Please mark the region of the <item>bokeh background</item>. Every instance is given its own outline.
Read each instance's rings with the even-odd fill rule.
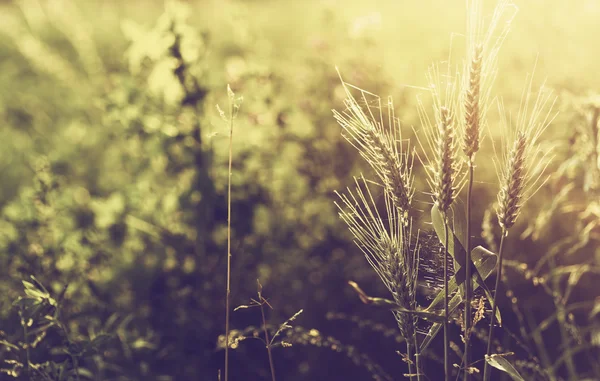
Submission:
[[[232,305],[248,304],[256,295],[258,278],[271,306],[267,320],[276,327],[302,308],[303,312],[293,323],[297,344],[273,350],[279,380],[355,380],[371,378],[367,357],[396,379],[407,369],[395,351],[405,349],[396,339],[392,314],[363,306],[346,282],[353,279],[375,296],[387,294],[337,216],[334,192],[352,185],[352,177],[370,171],[343,137],[330,109],[342,109],[344,96],[336,65],[346,81],[383,97],[394,96],[397,115],[409,135],[418,126],[417,98],[426,99],[428,65],[465,53],[466,2],[455,0],[387,1],[283,0],[162,2],[146,1],[5,0],[0,3],[0,330],[6,341],[16,341],[22,333],[12,302],[24,292],[20,281],[33,275],[55,295],[68,283],[61,314],[72,338],[85,341],[103,331],[115,335],[104,352],[81,361],[101,380],[216,380],[224,358],[217,338],[224,333],[225,307],[228,128],[214,105],[228,109],[227,84],[243,101],[234,126],[232,192]],[[546,144],[555,149],[551,180],[528,204],[509,242],[508,259],[527,263],[529,270],[554,247],[558,265],[598,266],[596,192],[591,184],[593,143],[582,138],[591,97],[600,86],[598,45],[600,5],[599,1],[517,0],[519,11],[499,56],[499,72],[493,93],[503,99],[507,109],[516,112],[527,74],[535,70],[535,82],[554,89],[560,113],[547,131]],[[485,141],[479,162],[475,187],[474,235],[481,244],[479,224],[498,191],[490,139]],[[231,380],[269,379],[269,368],[264,347],[258,340],[245,340],[231,353]],[[521,266],[507,275],[521,302],[538,322],[556,310],[552,299]],[[61,338],[50,333],[32,354],[34,361],[60,361]],[[588,301],[598,297],[597,272],[577,278],[575,297]],[[260,327],[260,310],[251,308],[232,312],[232,328]],[[428,198],[423,169],[416,165],[418,197],[426,211]],[[560,335],[546,335],[551,356],[559,354]],[[484,14],[489,21],[495,2],[484,1]],[[17,356],[6,348],[0,350],[0,360]],[[582,358],[578,367],[583,374],[593,368]],[[490,113],[491,134],[497,124],[495,113]],[[597,335],[598,322],[585,335]],[[439,365],[430,359],[431,374]]]

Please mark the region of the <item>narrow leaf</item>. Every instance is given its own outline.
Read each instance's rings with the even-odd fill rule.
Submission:
[[[503,357],[499,355],[495,355],[487,356],[486,354],[485,358],[488,363],[492,366],[506,373],[515,381],[525,381],[523,377],[519,373],[513,366],[510,362]]]
[[[401,307],[395,302],[389,299],[382,298],[378,297],[372,297],[366,294],[360,287],[356,282],[349,281],[350,286],[356,291],[360,298],[363,303],[396,311],[417,316],[418,317],[431,322],[443,322],[443,316],[432,312],[420,310],[409,310]]]

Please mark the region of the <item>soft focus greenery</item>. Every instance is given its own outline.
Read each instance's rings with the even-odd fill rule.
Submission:
[[[327,314],[340,312],[392,326],[390,315],[363,307],[346,284],[353,279],[376,293],[384,292],[337,216],[334,192],[352,184],[352,176],[367,170],[354,150],[343,138],[330,110],[341,107],[344,95],[336,66],[347,81],[382,96],[393,95],[400,120],[410,133],[410,125],[418,128],[417,97],[426,94],[426,67],[453,54],[460,58],[464,46],[465,6],[461,1],[425,0],[416,2],[376,1],[196,1],[189,3],[146,1],[0,1],[0,345],[0,369],[14,369],[21,379],[53,373],[48,368],[60,363],[67,369],[80,368],[80,379],[110,380],[216,380],[224,361],[217,338],[224,333],[226,257],[227,128],[215,106],[227,107],[227,84],[243,99],[233,134],[233,306],[245,304],[256,294],[256,278],[264,285],[263,294],[275,309],[269,311],[269,321],[276,326],[304,308],[294,325],[314,328],[362,351],[394,375],[404,371],[393,338],[375,346],[373,335],[348,322],[326,319]],[[509,272],[537,323],[556,309],[536,296],[546,293],[530,281],[559,265],[587,263],[593,271],[600,261],[597,230],[598,202],[584,185],[589,157],[574,145],[576,129],[590,93],[600,88],[597,72],[600,6],[594,1],[529,0],[516,3],[521,9],[501,53],[496,92],[509,109],[517,105],[527,73],[532,71],[558,94],[562,112],[548,131],[548,142],[557,148],[550,181],[528,205],[510,244],[509,258],[528,263],[530,269],[555,246],[557,253],[538,272]],[[279,377],[288,380],[368,378],[369,373],[335,351],[297,346],[274,350]],[[269,376],[264,345],[249,342],[232,352],[232,379],[265,379]],[[474,220],[479,222],[497,190],[490,140],[485,141],[476,189]],[[592,300],[597,294],[597,276],[585,274],[572,285],[581,299]],[[256,309],[232,312],[234,329],[261,325]],[[48,291],[27,292],[29,300],[13,306],[32,274]],[[556,209],[542,215],[567,183],[575,187]],[[586,315],[586,338],[598,334],[598,307],[595,315]],[[50,362],[40,370],[21,368],[28,351],[33,365]],[[55,321],[31,310],[38,304],[48,308]],[[580,358],[581,375],[594,369]],[[34,348],[26,349],[41,333],[46,334]],[[551,343],[548,356],[561,355]],[[332,361],[346,370],[334,373]],[[423,176],[416,183],[426,193]],[[76,370],[62,379],[76,380]],[[573,212],[582,222],[572,225]],[[487,137],[494,137],[494,119]],[[22,325],[39,331],[25,333]],[[338,345],[331,339],[321,346]],[[427,194],[417,196],[428,203]]]

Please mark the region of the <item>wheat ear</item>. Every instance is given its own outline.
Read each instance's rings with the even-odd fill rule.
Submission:
[[[457,174],[456,167],[456,157],[453,115],[448,107],[442,106],[439,110],[439,118],[437,144],[435,182],[433,192],[434,202],[442,213],[446,214],[453,202],[456,195],[455,180]]]
[[[522,207],[523,192],[525,183],[525,153],[527,138],[521,130],[517,135],[516,139],[509,155],[508,164],[508,169],[505,173],[501,189],[498,195],[498,199],[499,207],[497,213],[500,226],[505,230],[509,229],[514,225]]]
[[[400,124],[394,115],[393,102],[389,98],[387,106],[388,118],[387,127],[384,120],[380,98],[363,90],[359,89],[365,108],[361,107],[349,90],[354,87],[343,82],[347,97],[345,101],[346,110],[341,113],[335,110],[333,112],[335,118],[344,130],[343,137],[358,150],[363,158],[368,162],[375,171],[385,190],[389,195],[394,206],[404,212],[404,217],[410,209],[413,195],[414,194],[412,168],[414,155],[409,154],[408,146],[405,150],[401,137]],[[379,117],[375,116],[372,109],[368,105],[367,96],[374,97],[379,109]]]
[[[483,48],[481,44],[475,48],[469,70],[469,85],[467,89],[464,103],[465,109],[465,126],[463,144],[463,150],[467,157],[472,161],[475,154],[479,149],[480,145],[480,121],[481,117],[480,102],[481,71],[482,67]]]

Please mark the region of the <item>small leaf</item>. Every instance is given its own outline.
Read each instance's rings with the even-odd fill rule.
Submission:
[[[18,350],[21,349],[17,346],[5,340],[0,340],[0,345],[3,345],[9,348],[10,349]]]
[[[485,358],[488,363],[492,366],[507,373],[514,381],[525,381],[523,377],[519,373],[513,366],[510,362],[500,355],[492,355],[490,356],[486,355]]]
[[[356,282],[348,281],[349,285],[356,291],[360,298],[363,303],[396,311],[417,316],[425,320],[433,322],[443,322],[443,316],[438,314],[426,311],[413,310],[409,310],[401,307],[395,302],[391,300],[383,298],[376,297],[372,297],[366,294],[360,287]]]
[[[241,309],[245,309],[253,307],[256,307],[256,305],[241,305],[233,309],[234,312],[237,311]]]

